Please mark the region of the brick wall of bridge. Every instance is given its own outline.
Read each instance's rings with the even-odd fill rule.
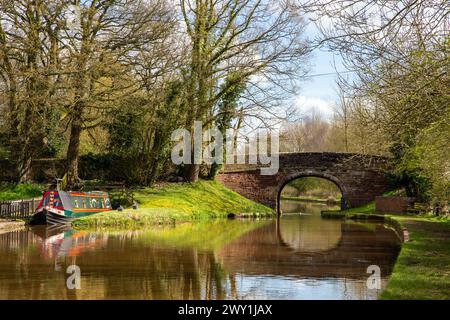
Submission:
[[[267,205],[276,209],[280,192],[285,185],[296,178],[310,176],[325,178],[338,185],[349,207],[357,207],[374,200],[378,196],[391,189],[391,187],[386,178],[386,171],[390,168],[386,158],[348,154],[332,153],[300,153],[280,155],[280,169],[276,175],[261,175],[257,165],[227,165],[217,179],[231,189],[250,199]]]

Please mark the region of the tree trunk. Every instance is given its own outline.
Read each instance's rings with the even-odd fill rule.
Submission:
[[[70,137],[68,149],[67,154],[67,167],[66,171],[67,187],[74,189],[78,187],[81,181],[79,177],[78,169],[80,140],[82,129],[82,124],[81,119],[78,117],[72,120]]]
[[[22,183],[27,183],[31,181],[32,160],[32,156],[29,151],[30,150],[24,150],[23,158],[21,160],[19,164],[18,171],[19,169],[19,182]]]
[[[197,182],[199,179],[200,169],[200,165],[195,163],[196,162],[195,155],[195,137],[194,135],[195,131],[194,126],[194,122],[196,118],[193,113],[189,113],[191,114],[188,114],[187,122],[187,126],[191,126],[190,134],[192,138],[191,145],[191,160],[190,164],[184,164],[183,171],[183,176],[186,182],[192,182],[190,183]]]
[[[10,80],[9,107],[9,117],[8,121],[9,125],[9,138],[11,158],[15,163],[15,180],[20,182],[22,169],[21,166],[21,146],[19,130],[20,123],[19,118],[17,107],[17,88],[15,80]]]
[[[185,164],[183,169],[183,173],[184,179],[188,182],[192,182],[190,183],[196,182],[199,180],[200,166],[199,164]]]
[[[214,180],[216,177],[218,173],[219,173],[223,166],[222,164],[219,164],[215,162],[214,163],[213,162],[209,171],[208,178],[210,180]]]
[[[34,107],[31,102],[33,97],[29,95],[28,102],[23,106],[26,108],[23,120],[23,124],[19,132],[20,138],[20,161],[18,165],[19,179],[19,183],[26,183],[31,181],[32,160],[35,154],[35,149],[36,149],[34,135],[36,134],[33,121],[34,123],[36,121],[33,108]],[[34,79],[32,76],[27,88],[30,93],[34,93],[35,89],[35,84]]]

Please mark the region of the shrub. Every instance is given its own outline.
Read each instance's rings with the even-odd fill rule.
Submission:
[[[33,198],[42,195],[45,188],[44,185],[34,184],[28,183],[26,184],[4,184],[0,185],[0,201],[18,200],[25,199]]]

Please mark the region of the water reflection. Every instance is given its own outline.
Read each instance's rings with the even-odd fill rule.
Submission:
[[[70,257],[75,262],[77,256],[80,256],[83,252],[92,251],[106,246],[108,240],[108,236],[104,234],[99,234],[73,230],[68,226],[36,226],[31,229],[35,235],[41,238],[38,242],[37,247],[41,255],[44,260],[53,260],[55,264],[55,271],[61,271],[61,263],[63,263],[66,257]]]
[[[342,236],[341,221],[332,219],[322,219],[320,215],[321,210],[329,210],[333,209],[338,210],[340,206],[328,206],[321,204],[315,204],[306,202],[292,201],[282,201],[282,209],[284,213],[283,217],[280,221],[280,235],[283,241],[295,250],[303,252],[318,252],[330,250],[338,246]],[[303,218],[303,215],[308,216]]]
[[[289,215],[285,215],[280,221],[245,221],[231,220],[179,225],[175,227],[161,227],[138,231],[104,231],[80,232],[68,229],[49,229],[41,227],[0,235],[0,299],[250,299],[254,298],[289,299],[375,299],[379,291],[368,290],[365,285],[367,265],[380,264],[384,281],[390,273],[398,251],[398,241],[393,231],[380,224],[343,223],[339,221],[323,221],[317,213],[321,207],[310,205],[306,207],[290,203]],[[77,264],[81,269],[81,290],[70,290],[66,288],[67,266]]]

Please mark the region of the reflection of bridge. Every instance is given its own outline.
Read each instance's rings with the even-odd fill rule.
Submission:
[[[342,153],[292,153],[288,154],[280,154],[279,161],[279,172],[274,175],[261,175],[260,171],[261,165],[236,164],[232,165],[226,165],[223,171],[218,177],[226,186],[250,199],[260,202],[274,208],[279,208],[279,204],[281,191],[286,184],[297,178],[309,176],[324,178],[333,182],[339,187],[346,205],[350,207],[356,207],[372,201],[375,197],[389,190],[390,186],[385,175],[390,166],[388,159],[383,157]]]
[[[277,231],[279,235],[280,243],[289,247],[297,252],[324,253],[337,247],[341,241],[342,235],[342,221],[338,219],[322,219],[320,213],[304,217],[300,222],[297,215],[284,215],[282,220],[281,218],[279,222]]]
[[[296,235],[288,236],[289,231],[281,224],[274,222],[273,224],[254,230],[225,246],[218,252],[218,256],[226,271],[234,273],[247,274],[255,274],[290,275],[296,277],[320,277],[360,279],[367,278],[367,267],[371,265],[378,265],[381,270],[381,275],[385,276],[390,274],[396,258],[400,249],[400,242],[394,231],[387,228],[380,224],[367,225],[356,223],[342,223],[340,235],[331,235],[333,244],[325,244],[317,250],[320,244],[301,246],[291,241]],[[372,225],[373,230],[366,229]],[[324,235],[325,243],[328,237]]]

